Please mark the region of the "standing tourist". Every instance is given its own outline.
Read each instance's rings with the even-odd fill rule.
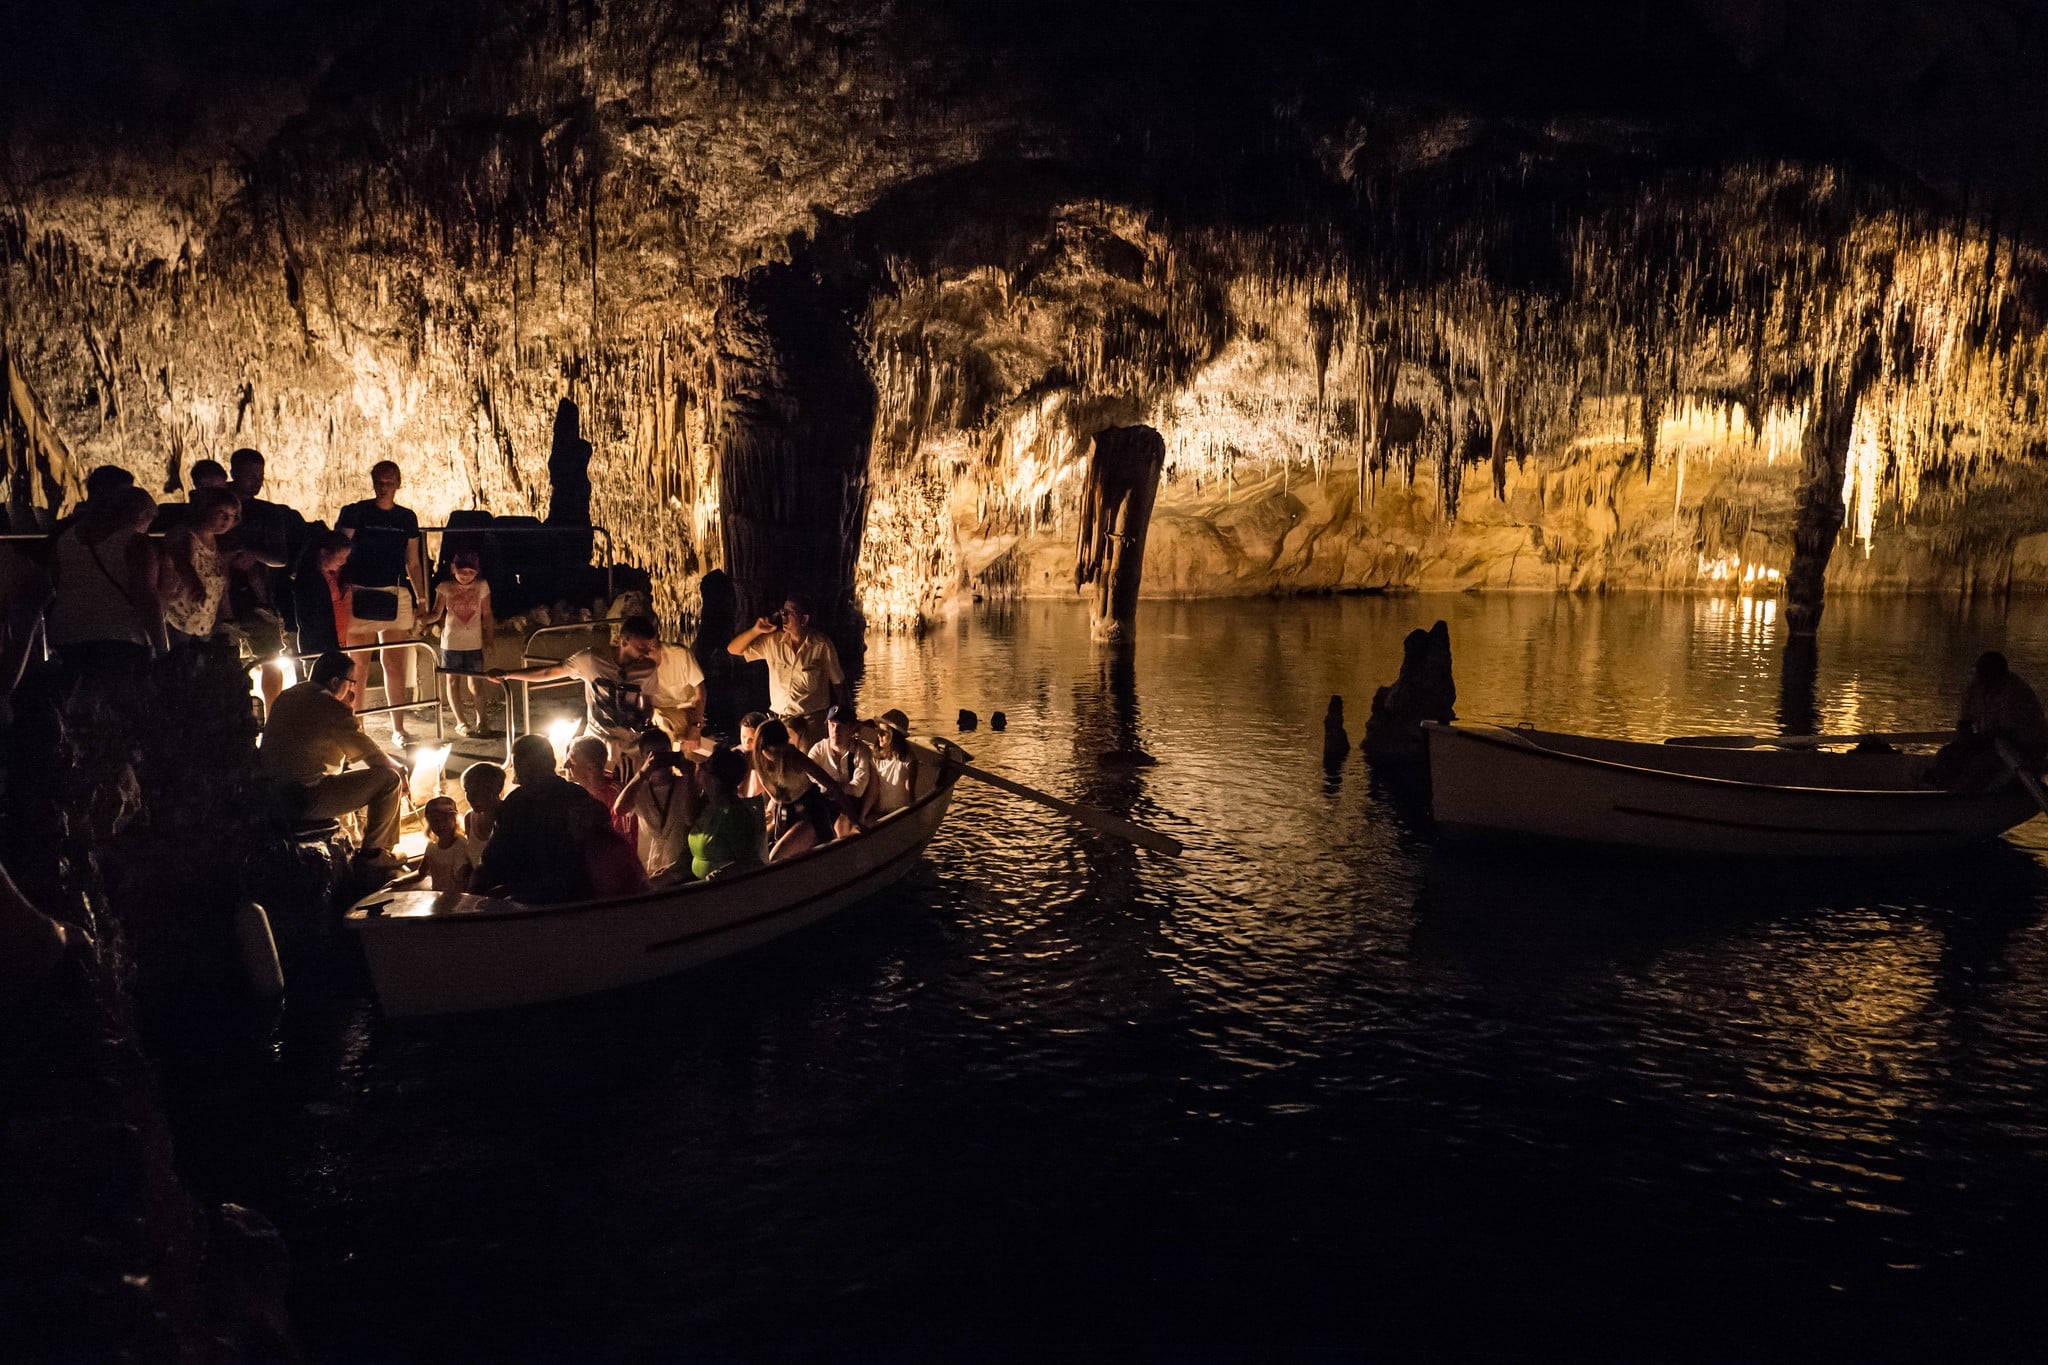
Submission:
[[[132,484],[89,500],[73,524],[56,538],[53,568],[56,596],[48,624],[48,641],[70,668],[93,673],[133,672],[169,647],[159,589],[161,569],[159,552],[147,533],[157,511],[153,498]]]
[[[341,653],[325,653],[314,663],[310,679],[285,690],[270,708],[259,746],[259,759],[267,772],[298,790],[298,819],[331,819],[361,808],[365,813],[364,839],[357,859],[391,870],[396,864],[392,853],[398,837],[401,788],[406,769],[365,734],[349,699],[356,677],[356,661]],[[347,769],[354,760],[364,763],[363,769]]]
[[[824,737],[824,715],[835,702],[851,702],[844,693],[845,676],[835,647],[829,638],[811,629],[813,613],[809,598],[791,593],[777,612],[760,619],[728,643],[728,653],[752,661],[765,661],[769,669],[770,709],[781,719],[794,740],[806,749]]]
[[[164,540],[161,558],[160,594],[168,629],[174,643],[209,639],[223,626],[222,611],[228,584],[228,565],[219,548],[219,538],[231,531],[239,515],[239,498],[225,486],[199,489],[187,505],[189,512]]]
[[[337,531],[323,531],[309,545],[292,580],[291,593],[297,625],[297,650],[302,656],[341,650],[349,636],[352,620],[350,613],[351,591],[344,572],[354,546],[349,537]]]
[[[637,763],[639,733],[652,721],[686,747],[700,735],[706,697],[703,672],[687,648],[661,643],[653,618],[638,614],[621,620],[616,645],[582,650],[557,664],[516,671],[491,670],[491,677],[532,683],[571,675],[584,681],[589,729],[604,739],[613,759],[626,769]]]
[[[456,716],[458,733],[464,737],[490,735],[482,715],[480,675],[484,674],[486,651],[496,635],[488,582],[481,578],[481,557],[474,551],[457,551],[450,559],[452,579],[438,584],[428,622],[441,624],[440,668],[444,675],[444,697]]]
[[[307,534],[306,522],[295,509],[260,498],[266,479],[266,457],[250,447],[233,451],[228,464],[229,485],[240,501],[240,519],[219,546],[230,559],[228,614],[245,635],[252,655],[266,661],[259,675],[259,689],[267,704],[274,701],[284,687],[283,655],[291,605],[288,567],[298,558]]]
[[[385,459],[371,467],[373,497],[346,505],[337,517],[336,529],[350,536],[355,547],[347,568],[352,590],[350,647],[379,644],[387,706],[405,706],[412,698],[411,651],[403,646],[412,640],[416,624],[415,605],[426,599],[426,581],[417,515],[395,501],[403,479],[398,464]],[[403,710],[390,711],[393,740],[402,747],[409,743]]]

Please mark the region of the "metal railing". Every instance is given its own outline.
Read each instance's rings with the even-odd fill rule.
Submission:
[[[430,667],[422,672],[422,679],[430,679],[439,674],[439,653],[426,641],[408,640],[384,644],[369,644],[307,654],[283,654],[267,657],[245,655],[244,660],[251,671],[271,667],[287,660],[303,673],[307,661],[317,660],[323,652],[337,652],[353,657],[369,654],[380,654],[387,650],[422,650]],[[431,694],[425,699],[398,704],[389,704],[390,686],[388,675],[384,685],[387,704],[376,707],[363,707],[356,710],[358,716],[385,714],[422,709],[429,706],[433,708],[437,740],[445,740],[445,715],[438,688],[430,680],[426,684]],[[260,685],[255,694],[259,705],[259,718],[267,720],[268,702],[261,696]]]

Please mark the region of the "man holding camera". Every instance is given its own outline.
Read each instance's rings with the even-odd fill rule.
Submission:
[[[770,709],[782,720],[803,753],[825,736],[824,714],[837,702],[844,701],[845,677],[836,649],[828,636],[811,630],[812,610],[808,598],[791,593],[779,611],[758,620],[728,643],[728,653],[747,660],[766,662],[769,672]]]

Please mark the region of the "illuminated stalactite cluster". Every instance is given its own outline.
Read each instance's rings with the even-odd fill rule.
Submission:
[[[1167,443],[1150,589],[1197,592],[1447,583],[1686,586],[1788,572],[1797,502],[1841,513],[1864,555],[1954,517],[1956,553],[1996,558],[2027,530],[2015,520],[1980,530],[1984,485],[2024,486],[2043,445],[2042,263],[1993,225],[1917,207],[1871,180],[1801,162],[1665,171],[1630,130],[1402,109],[1358,97],[1272,106],[1241,145],[1164,147],[1217,126],[1158,124],[1142,138],[1058,119],[896,12],[825,0],[741,9],[679,0],[566,8],[464,0],[450,26],[387,7],[317,79],[263,86],[233,124],[104,154],[49,127],[15,138],[17,200],[0,236],[7,342],[31,394],[82,463],[119,460],[156,488],[243,443],[267,450],[276,493],[322,516],[361,493],[368,464],[387,455],[407,465],[409,501],[434,520],[464,504],[536,516],[546,508],[548,429],[559,400],[576,401],[595,452],[593,514],[655,578],[664,615],[687,616],[697,576],[725,553],[716,308],[729,283],[828,234],[844,249],[832,287],[865,291],[862,332],[877,405],[856,589],[872,625],[912,625],[971,592],[1056,591],[1045,547],[1070,543],[1081,461],[1095,430],[1145,422]],[[1867,348],[1874,358],[1852,411],[1827,413],[1828,377]],[[1810,470],[1799,453],[1807,429],[1837,418],[1848,435]],[[1236,179],[1263,156],[1285,174]]]

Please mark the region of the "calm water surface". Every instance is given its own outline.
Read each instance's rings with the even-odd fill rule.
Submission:
[[[1354,739],[1409,627],[1450,620],[1463,715],[1638,735],[1773,728],[1780,637],[1768,603],[1455,597],[1148,606],[1134,658],[1117,665],[1091,651],[1078,609],[1036,603],[872,647],[862,700],[948,733],[957,708],[1008,711],[1010,731],[967,740],[983,765],[1169,828],[1189,846],[1181,861],[1155,859],[968,784],[916,881],[850,922],[725,971],[602,1005],[408,1032],[347,998],[291,1021],[274,1073],[223,1098],[206,1162],[280,1221],[295,1254],[295,1307],[309,1353],[324,1361],[1532,1358],[2034,1358],[2048,1357],[2048,954],[2041,821],[1976,858],[1877,875],[1716,874],[1511,857],[1438,858],[1416,814],[1376,790],[1361,759],[1325,776],[1319,718],[1331,692],[1350,702]],[[2048,608],[1889,601],[1831,605],[1821,645],[1820,706],[1829,729],[1939,726],[1976,650],[2003,645],[2021,671],[2048,677]],[[1096,756],[1136,745],[1157,767],[1108,768]]]

